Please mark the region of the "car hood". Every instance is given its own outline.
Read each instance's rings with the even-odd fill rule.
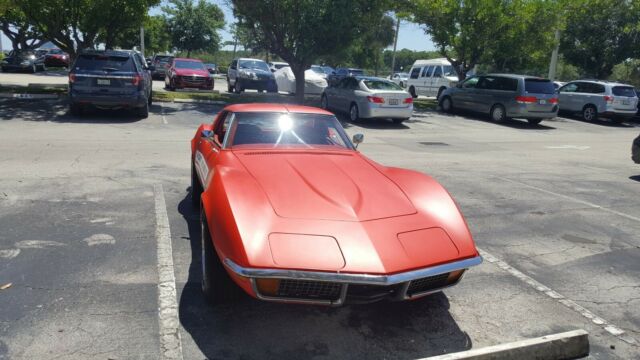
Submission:
[[[210,75],[209,74],[208,70],[204,69],[184,69],[176,68],[175,70],[175,74],[181,76],[202,76],[207,77]]]
[[[379,171],[357,153],[345,152],[297,151],[245,151],[236,153],[237,157],[265,193],[274,212],[281,217],[287,218],[350,221],[364,221],[413,214],[417,211],[400,187]]]

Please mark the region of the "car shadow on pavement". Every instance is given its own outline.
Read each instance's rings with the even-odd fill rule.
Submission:
[[[606,127],[619,128],[629,128],[640,127],[640,125],[633,119],[628,119],[621,123],[617,123],[611,120],[600,118],[596,120],[592,121],[588,121],[577,115],[565,113],[562,113],[560,116],[583,123],[587,124],[598,125]]]
[[[632,180],[639,182],[640,182],[640,175],[633,175],[635,176],[630,176],[629,179]]]
[[[393,123],[390,119],[376,119],[372,120],[368,119],[361,119],[356,122],[352,122],[347,115],[341,113],[337,113],[333,112],[346,130],[353,127],[359,127],[369,129],[379,129],[398,130],[402,130],[409,129],[408,124],[415,122],[420,122],[420,120],[411,119],[405,121],[401,124],[397,124]]]
[[[458,325],[449,312],[449,301],[444,294],[438,293],[419,300],[393,303],[385,302],[363,305],[349,305],[337,308],[317,306],[282,304],[258,301],[247,296],[234,303],[213,306],[208,304],[201,293],[200,228],[198,212],[193,209],[189,194],[178,204],[178,210],[187,222],[192,254],[188,280],[182,291],[179,302],[179,319],[186,332],[191,336],[201,352],[209,359],[306,359],[320,356],[324,357],[358,359],[383,358],[419,358],[470,349],[472,345],[471,339]]]
[[[438,114],[445,117],[464,117],[464,119],[483,122],[500,126],[525,130],[553,130],[557,129],[549,124],[556,120],[544,120],[539,124],[531,124],[523,119],[508,119],[502,122],[496,122],[491,120],[488,115],[469,111],[458,110],[453,114],[446,113],[440,110],[436,110]]]

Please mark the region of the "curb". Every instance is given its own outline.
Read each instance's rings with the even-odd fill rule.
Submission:
[[[31,100],[52,99],[58,99],[60,95],[54,94],[38,94],[18,93],[0,93],[0,98],[10,98],[26,100]]]
[[[162,99],[154,98],[153,101],[156,102],[180,103],[196,103],[205,104],[220,105],[224,105],[228,104],[227,102],[223,101],[203,100],[195,99]]]
[[[520,359],[553,360],[576,359],[585,357],[589,355],[589,346],[588,333],[584,330],[580,329],[541,337],[488,347],[449,354],[430,357],[420,360],[485,360]]]

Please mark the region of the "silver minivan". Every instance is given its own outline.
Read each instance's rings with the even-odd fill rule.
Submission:
[[[447,89],[442,93],[439,103],[442,110],[446,112],[452,112],[458,109],[468,110],[491,115],[491,119],[497,122],[502,122],[509,118],[522,118],[533,124],[539,124],[542,120],[556,117],[559,109],[557,95],[553,82],[547,79],[523,75],[501,74],[487,74],[489,75],[473,76],[468,78],[454,87]]]
[[[559,88],[560,111],[570,113],[580,113],[582,117],[585,121],[594,121],[601,117],[608,118],[617,123],[621,123],[626,119],[632,118],[637,112],[638,99],[632,86],[624,84],[612,82],[593,80],[580,80],[570,82]]]

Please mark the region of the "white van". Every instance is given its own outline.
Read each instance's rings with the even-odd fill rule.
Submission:
[[[441,93],[447,88],[454,87],[458,80],[457,74],[449,62],[446,58],[436,58],[438,59],[420,60],[416,60],[409,73],[409,78],[406,82],[406,87],[411,95],[415,98],[420,95],[439,98]]]

